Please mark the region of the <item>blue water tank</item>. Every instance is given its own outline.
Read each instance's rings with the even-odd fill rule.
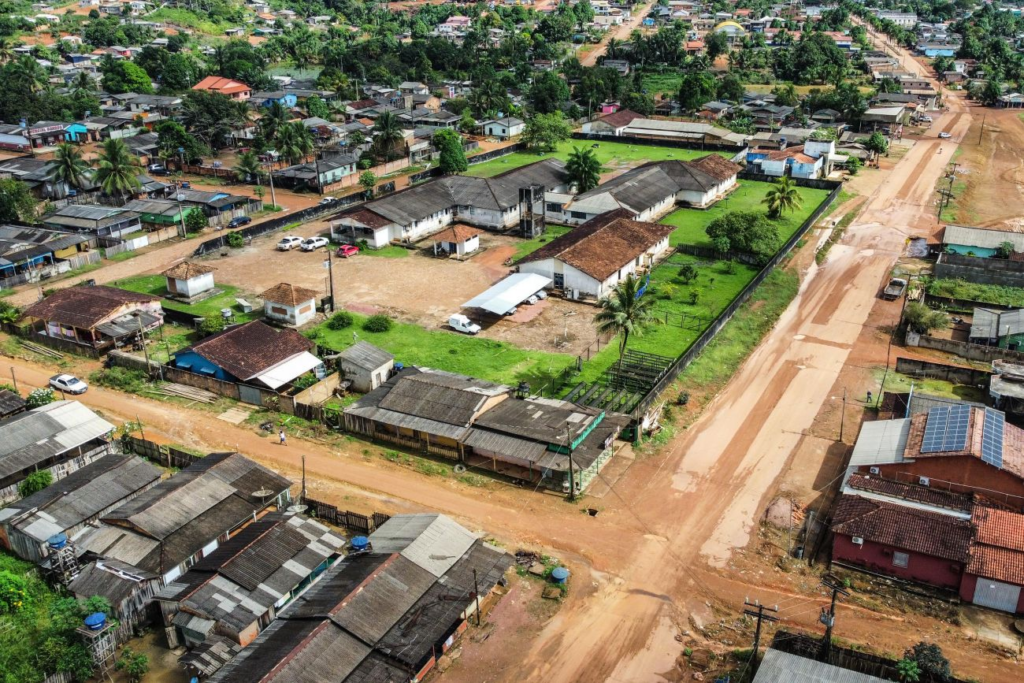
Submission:
[[[561,584],[565,584],[570,574],[569,570],[564,567],[557,567],[553,569],[550,576],[556,583]]]
[[[351,547],[353,552],[362,552],[368,549],[369,545],[369,539],[365,536],[357,536],[352,538],[351,543]]]
[[[50,537],[47,542],[50,548],[54,550],[59,550],[66,546],[67,542],[67,537],[65,533],[59,533]]]
[[[95,613],[91,614],[84,619],[84,624],[89,630],[96,631],[102,630],[104,628],[106,621],[106,615],[100,611]]]

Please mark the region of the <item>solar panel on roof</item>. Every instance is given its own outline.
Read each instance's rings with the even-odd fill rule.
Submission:
[[[923,453],[945,452],[962,450],[966,447],[971,408],[967,405],[956,405],[947,407],[940,406],[932,408],[928,411],[921,451]]]
[[[1001,412],[986,408],[982,440],[982,460],[996,467],[1002,468],[1003,445],[1005,422],[1005,416]]]

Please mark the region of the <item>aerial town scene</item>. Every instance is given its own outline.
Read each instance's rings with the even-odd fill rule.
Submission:
[[[0,0],[0,683],[1010,683],[1024,680],[1024,0],[53,0]]]

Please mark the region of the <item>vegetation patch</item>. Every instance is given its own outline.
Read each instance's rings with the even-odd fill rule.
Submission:
[[[547,225],[545,234],[531,239],[518,242],[514,258],[518,260],[532,253],[540,248],[545,244],[569,232],[572,228],[569,226],[551,224]]]
[[[169,299],[162,299],[162,308],[178,311],[199,317],[221,316],[221,310],[226,308],[233,310],[233,322],[246,322],[262,318],[262,309],[255,309],[248,313],[243,312],[235,300],[243,295],[240,289],[230,285],[218,284],[216,287],[221,293],[193,304],[189,304]],[[167,296],[166,279],[160,275],[140,275],[116,281],[112,285],[127,290],[162,297]]]
[[[928,295],[994,305],[1004,306],[1010,308],[1024,308],[1024,289],[1005,286],[971,283],[957,279],[935,279],[927,281],[925,288]]]

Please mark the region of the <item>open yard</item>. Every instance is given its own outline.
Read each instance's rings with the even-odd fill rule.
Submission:
[[[665,216],[660,222],[664,224],[676,226],[677,230],[672,234],[670,242],[672,246],[685,244],[710,247],[711,241],[705,232],[707,225],[720,216],[733,211],[765,211],[765,207],[761,203],[766,193],[771,188],[771,183],[739,180],[739,187],[721,201],[706,210],[698,210],[686,208],[679,209]],[[796,211],[784,215],[777,223],[781,242],[787,240],[828,195],[828,191],[800,187],[801,207]]]
[[[220,316],[222,309],[232,309],[234,322],[246,322],[262,317],[262,307],[258,307],[246,314],[236,302],[237,298],[247,299],[251,303],[256,304],[252,296],[247,294],[237,287],[218,283],[216,287],[218,294],[193,304],[189,304],[165,298],[162,302],[164,308],[188,313],[197,317]],[[110,284],[123,289],[162,297],[167,294],[166,279],[160,275],[141,275],[116,281]]]
[[[540,154],[529,152],[518,152],[469,167],[466,175],[481,177],[490,177],[550,157],[554,157],[565,161],[574,147],[593,147],[606,172],[623,171],[651,161],[678,160],[689,160],[701,157],[711,153],[698,150],[683,149],[613,142],[595,142],[584,140],[569,140],[559,144],[555,152],[547,154]],[[718,153],[729,159],[733,154],[726,152]]]

